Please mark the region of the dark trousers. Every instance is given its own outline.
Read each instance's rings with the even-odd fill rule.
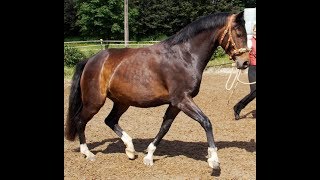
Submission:
[[[252,100],[256,98],[256,84],[250,84],[250,93],[247,95],[242,99],[235,105],[235,111],[239,114],[241,110],[247,106]],[[248,71],[248,79],[250,83],[252,82],[256,82],[256,66],[249,66]]]

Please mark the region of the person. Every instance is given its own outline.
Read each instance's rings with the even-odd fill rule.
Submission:
[[[239,120],[240,118],[240,114],[241,110],[245,108],[252,100],[256,98],[256,83],[253,82],[256,82],[256,24],[254,24],[253,29],[253,36],[251,40],[252,44],[251,51],[250,49],[249,55],[250,61],[248,69],[248,79],[251,84],[250,85],[250,93],[247,95],[236,104],[233,108],[234,110],[235,120]]]

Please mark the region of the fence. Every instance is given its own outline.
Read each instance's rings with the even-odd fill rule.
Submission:
[[[124,48],[125,46],[125,42],[121,40],[105,40],[101,39],[99,40],[79,41],[64,42],[64,45],[66,45],[71,48],[76,48],[88,56],[89,56],[98,52],[98,51],[103,50],[109,48]],[[224,51],[220,46],[217,51],[218,51],[219,57],[212,57],[212,59],[216,59],[214,61],[210,62],[209,61],[208,67],[211,67],[215,68],[220,69],[223,67],[230,67],[232,62],[228,59],[228,57],[224,55]],[[149,46],[159,42],[161,41],[128,41],[128,48],[136,48]]]
[[[78,41],[64,42],[64,45],[68,45],[71,48],[77,48],[82,51],[97,51],[109,48],[124,48],[125,46],[125,41],[117,40],[106,40],[100,39],[100,40],[80,41]],[[128,46],[126,47],[132,48],[136,48],[149,46],[159,42],[161,41],[128,41]]]

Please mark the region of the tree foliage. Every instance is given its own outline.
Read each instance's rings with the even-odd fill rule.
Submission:
[[[73,35],[77,34],[78,30],[75,24],[76,20],[76,13],[75,4],[73,0],[64,0],[64,35],[67,36]]]
[[[121,38],[119,37],[114,37],[117,33],[120,34],[122,33],[120,24],[123,22],[123,13],[122,11],[123,7],[123,3],[118,0],[107,0],[109,1],[101,0],[89,0],[81,3],[77,3],[77,8],[78,10],[77,15],[78,17],[77,24],[80,28],[81,35],[86,36],[106,38],[108,36],[112,35],[113,38]]]
[[[211,0],[182,0],[178,1],[174,0],[129,0],[129,34],[130,40],[153,39],[157,39],[164,36],[171,36],[189,23],[202,16],[217,12],[231,12],[236,13],[241,11],[247,7],[255,7],[255,0],[215,0],[215,3]],[[79,29],[79,35],[86,37],[91,37],[107,39],[124,39],[124,0],[76,0],[75,3],[69,3],[73,0],[65,0],[65,36],[68,28],[74,27],[74,23]],[[74,11],[68,6],[73,5],[75,11]],[[72,14],[76,11],[76,17]]]

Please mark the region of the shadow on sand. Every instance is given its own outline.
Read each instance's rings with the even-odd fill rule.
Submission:
[[[187,142],[175,140],[173,141],[162,139],[156,150],[154,154],[156,156],[162,156],[173,157],[181,155],[197,160],[201,160],[206,161],[207,151],[208,146],[206,142]],[[111,139],[106,139],[100,142],[89,143],[87,144],[89,149],[93,149],[106,143],[111,143],[103,150],[97,150],[99,151],[91,150],[95,154],[99,152],[107,154],[112,153],[124,153],[125,146],[123,142],[122,142],[120,138],[113,138]],[[219,150],[220,149],[235,147],[243,149],[249,152],[256,152],[256,143],[252,138],[249,142],[243,141],[218,141],[215,143]],[[150,138],[148,139],[133,139],[133,142],[136,152],[146,153],[147,146],[154,140]],[[78,147],[75,151],[80,151]]]

